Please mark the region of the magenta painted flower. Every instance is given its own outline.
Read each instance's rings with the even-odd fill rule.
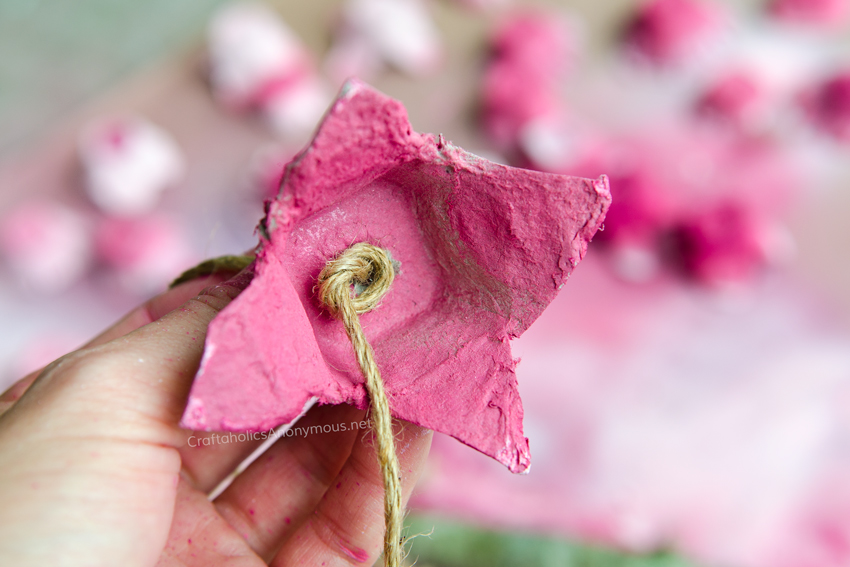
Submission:
[[[802,102],[813,124],[822,131],[843,142],[850,142],[850,69],[846,69],[822,82],[809,91],[803,94]]]
[[[756,121],[763,112],[769,97],[766,87],[751,73],[741,70],[735,70],[721,77],[708,88],[697,101],[696,110],[700,115],[721,121],[737,127],[745,127]]]
[[[831,27],[836,27],[845,23],[850,12],[850,2],[846,0],[773,0],[768,6],[768,11],[776,17],[782,20],[803,24]]]
[[[187,427],[212,430],[262,430],[295,420],[311,403],[368,405],[363,379],[342,325],[319,306],[313,290],[319,273],[327,261],[356,242],[365,241],[386,248],[399,264],[399,273],[379,308],[360,317],[374,350],[395,416],[451,435],[521,473],[529,467],[528,441],[522,433],[522,412],[509,340],[520,335],[540,314],[563,286],[603,219],[611,199],[606,178],[595,181],[517,169],[492,163],[462,150],[436,136],[413,132],[401,104],[358,82],[349,82],[331,107],[310,146],[288,165],[278,197],[267,205],[252,283],[210,326],[204,358],[194,383],[183,423]]]
[[[563,119],[564,111],[560,87],[565,78],[574,54],[573,42],[567,22],[556,14],[527,12],[520,12],[508,18],[498,27],[491,40],[491,55],[486,67],[482,83],[481,113],[484,127],[491,141],[503,151],[514,151],[523,145],[523,139],[533,134],[533,129],[539,125],[552,125]]]
[[[711,284],[725,284],[749,281],[769,262],[775,231],[770,219],[759,215],[757,211],[733,202],[726,202],[682,220],[677,225],[672,232],[673,255],[687,273],[703,282]]]
[[[714,36],[720,28],[722,19],[720,10],[715,5],[698,0],[646,0],[637,10],[631,21],[626,26],[624,39],[628,47],[636,53],[654,63],[663,64],[678,63],[694,54],[696,48]]]

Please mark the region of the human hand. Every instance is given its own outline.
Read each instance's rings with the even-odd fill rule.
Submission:
[[[334,433],[280,439],[211,503],[206,495],[262,442],[258,441],[206,445],[198,442],[211,434],[187,432],[178,427],[191,383],[200,361],[208,323],[249,283],[245,275],[229,280],[214,276],[187,282],[146,303],[90,343],[13,385],[0,400],[0,564],[18,566],[201,566],[372,565],[381,552],[383,532],[383,482],[369,433],[350,428]],[[432,432],[405,422],[395,423],[405,503],[421,471],[430,446]],[[348,424],[366,419],[363,411],[343,405],[313,408],[297,425]]]

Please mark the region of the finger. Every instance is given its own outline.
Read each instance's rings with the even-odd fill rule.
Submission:
[[[0,396],[0,416],[4,413],[21,397],[35,380],[42,370],[41,368],[39,370],[32,372],[20,380],[16,382]]]
[[[382,550],[384,527],[383,479],[377,459],[371,432],[360,436],[353,448],[350,456],[331,488],[326,492],[312,516],[285,541],[271,565],[277,567],[304,565],[349,566],[354,563],[370,565],[376,561]],[[402,499],[405,506],[424,465],[430,447],[432,432],[407,422],[395,421],[394,429],[402,479]]]
[[[214,434],[206,432],[187,432],[184,444],[178,448],[181,458],[183,469],[188,481],[198,490],[205,493],[210,491],[259,446],[260,442],[211,443],[207,442]],[[214,274],[201,277],[180,284],[153,298],[129,314],[115,325],[90,342],[88,346],[94,346],[125,335],[164,316],[173,311],[208,288],[225,282],[233,273],[219,271]]]
[[[32,516],[26,501],[38,494],[37,511],[55,501],[81,514],[69,521],[67,516],[50,516],[44,521],[45,533],[71,533],[72,537],[60,549],[79,549],[79,541],[93,536],[101,548],[139,557],[135,562],[145,562],[162,549],[168,535],[181,463],[177,449],[185,435],[177,425],[193,377],[197,369],[208,324],[248,283],[245,277],[210,288],[162,318],[111,342],[78,351],[50,365],[11,409],[0,418],[0,441],[3,445],[3,483],[15,493],[26,495],[3,506],[0,521],[20,526],[18,533],[39,534],[38,515]],[[36,479],[37,492],[26,476]],[[24,542],[20,549],[33,548]],[[127,560],[119,553],[118,562]]]
[[[234,299],[250,281],[250,273],[205,290],[199,295],[163,317],[128,334],[96,347],[81,350],[64,357],[49,367],[9,412],[25,411],[32,405],[31,413],[38,415],[52,404],[65,408],[67,414],[73,414],[75,431],[79,434],[104,435],[104,424],[110,424],[110,436],[178,448],[185,444],[187,434],[177,427],[190,386],[199,364],[208,325],[214,316]],[[96,419],[92,419],[91,411],[96,413]]]
[[[251,282],[252,274],[241,275],[207,289],[159,319],[105,345],[101,348],[115,356],[119,369],[133,368],[133,380],[113,380],[115,388],[120,388],[120,398],[129,400],[129,407],[117,408],[144,418],[149,426],[158,427],[167,437],[155,441],[173,445],[176,428],[185,406],[188,393],[202,357],[207,330],[212,319],[234,299]],[[186,439],[184,433],[175,446],[182,447]]]
[[[196,295],[206,288],[225,281],[227,275],[218,274],[186,282],[151,299],[128,314],[114,325],[87,343],[82,348],[97,346],[124,335],[142,326],[158,319]],[[0,415],[10,408],[26,391],[41,373],[44,367],[30,373],[16,382],[0,396]]]
[[[211,432],[194,431],[187,432],[186,443],[178,449],[181,458],[184,474],[193,487],[206,495],[222,482],[241,463],[262,444],[264,440],[233,441],[239,434],[234,434]]]
[[[283,540],[311,514],[348,459],[358,434],[360,425],[365,419],[365,412],[347,405],[315,407],[291,429],[296,435],[282,438],[276,443],[233,482],[215,501],[215,507],[236,531],[241,534],[255,552],[266,560],[271,559]],[[329,433],[323,432],[327,424]],[[309,433],[314,426],[314,434]]]
[[[216,512],[212,503],[208,501],[205,494],[194,489],[191,485],[181,478],[178,484],[174,513],[167,542],[156,567],[208,567],[212,566],[243,567],[262,567],[266,565],[248,546],[243,538],[223,519]]]
[[[129,313],[120,320],[87,343],[83,348],[98,346],[125,335],[164,316],[199,294],[205,289],[220,284],[233,275],[219,273],[188,281],[166,291],[149,300]]]
[[[197,489],[206,492],[212,489],[255,449],[259,446],[259,442],[207,444],[203,441],[213,434],[203,432],[186,432],[179,450],[187,480]],[[200,278],[179,285],[153,298],[134,310],[113,326],[102,333],[87,344],[88,348],[104,344],[129,333],[164,316],[208,288],[224,282],[227,275],[219,274]],[[0,397],[0,416],[24,394],[43,369],[30,374],[15,384]]]
[[[253,552],[267,558],[278,546],[282,532],[294,529],[310,514],[347,459],[358,431],[347,426],[347,431],[307,436],[283,437],[237,478],[225,492],[213,503],[208,502],[203,492],[194,489],[193,484],[182,478],[170,536],[160,567],[175,565],[186,566],[218,564],[224,558],[237,558],[253,566],[252,558],[264,566]],[[323,426],[330,423],[366,423],[364,412],[346,405],[315,408],[298,422],[298,427],[306,431],[312,426]],[[205,545],[212,541],[216,542],[215,548]]]

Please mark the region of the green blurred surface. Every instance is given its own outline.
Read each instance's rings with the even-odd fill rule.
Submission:
[[[424,567],[654,567],[696,567],[691,563],[666,552],[644,555],[634,555],[601,548],[578,544],[556,538],[517,533],[490,531],[458,522],[445,520],[434,516],[414,515],[407,520],[409,534],[431,534],[414,537],[410,544],[409,564]]]
[[[11,148],[31,142],[34,136],[110,85],[130,75],[151,61],[198,42],[207,17],[223,0],[147,0],[143,2],[127,0],[0,0],[0,155],[7,153]]]
[[[209,15],[228,0],[148,0],[144,2],[125,0],[0,0],[0,159],[15,150],[26,150],[57,122],[149,64],[202,43],[202,34]],[[435,19],[445,35],[452,64],[468,66],[471,52],[476,52],[487,24],[495,15],[470,12],[448,0],[432,2]],[[328,46],[330,25],[341,0],[312,0],[305,2],[286,0],[264,0],[279,10],[286,21],[314,53],[319,54]],[[553,6],[583,15],[589,27],[587,36],[603,43],[633,0],[514,0],[509,6],[536,5]],[[417,81],[391,79],[378,86],[410,103],[408,99],[421,90]]]

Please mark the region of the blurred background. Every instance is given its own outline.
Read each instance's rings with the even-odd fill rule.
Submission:
[[[850,565],[850,139],[850,0],[539,0],[328,0],[252,3],[200,0],[131,2],[123,0],[2,0],[0,15],[0,386],[7,384],[76,347],[203,258],[251,249],[264,200],[274,194],[283,165],[302,148],[344,79],[355,74],[406,105],[416,131],[438,133],[475,154],[520,167],[587,176],[609,175],[614,199],[606,224],[559,298],[514,346],[534,465],[529,476],[518,476],[452,439],[438,435],[408,521],[414,539],[409,561],[428,566],[678,566],[805,567]]]

